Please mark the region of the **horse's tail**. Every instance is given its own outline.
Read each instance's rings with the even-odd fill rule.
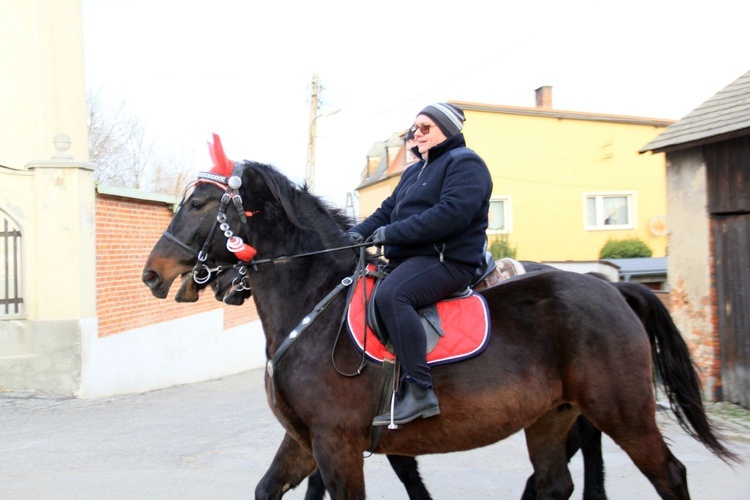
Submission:
[[[687,346],[669,312],[656,294],[641,284],[626,282],[615,282],[614,284],[634,311],[640,318],[648,334],[652,349],[652,355],[657,378],[661,382],[673,413],[681,427],[691,436],[701,442],[713,453],[724,461],[732,460],[740,462],[739,458],[724,446],[707,416],[701,399],[701,382]]]

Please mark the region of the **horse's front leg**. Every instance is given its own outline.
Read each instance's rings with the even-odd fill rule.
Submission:
[[[365,498],[364,466],[363,451],[366,445],[362,436],[333,430],[323,435],[315,435],[313,442],[313,450],[318,467],[328,492],[333,500],[357,500]]]
[[[259,500],[274,499],[280,499],[284,493],[300,484],[316,467],[315,462],[312,455],[286,433],[278,449],[270,467],[256,487],[255,498]]]

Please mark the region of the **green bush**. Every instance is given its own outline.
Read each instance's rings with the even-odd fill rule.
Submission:
[[[651,257],[653,252],[645,242],[637,238],[619,240],[608,240],[602,248],[600,252],[599,259],[605,259],[635,258],[646,257]]]
[[[502,234],[494,237],[488,248],[489,251],[495,260],[502,258],[509,257],[515,259],[517,250],[516,248],[510,246],[508,234]]]

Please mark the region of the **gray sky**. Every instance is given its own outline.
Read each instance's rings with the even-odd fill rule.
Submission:
[[[724,0],[689,2],[672,0],[590,1],[504,1],[491,6],[487,0],[425,1],[392,0],[295,2],[243,0],[83,0],[87,85],[113,101],[124,100],[130,113],[139,117],[163,147],[199,170],[210,166],[206,143],[214,131],[221,136],[229,158],[257,160],[275,165],[296,181],[303,181],[306,161],[310,82],[313,71],[319,75],[323,87],[321,113],[342,109],[337,114],[318,119],[316,192],[342,206],[346,192],[356,188],[371,144],[409,126],[419,109],[435,101],[456,100],[534,107],[534,89],[545,84],[553,86],[553,106],[558,109],[679,119],[750,69],[749,3]]]

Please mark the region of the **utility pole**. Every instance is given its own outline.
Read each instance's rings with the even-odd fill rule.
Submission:
[[[309,126],[308,142],[307,161],[305,179],[308,189],[312,192],[314,182],[315,158],[316,124],[318,116],[318,110],[319,104],[318,100],[319,94],[319,86],[318,75],[313,73],[312,78],[310,103]]]
[[[354,202],[354,192],[347,192],[346,196],[345,213],[350,216],[352,220],[355,220],[356,215],[355,211]]]
[[[340,112],[341,108],[322,114],[318,114],[320,103],[320,93],[323,90],[319,83],[318,75],[313,72],[312,79],[309,118],[308,147],[307,162],[305,177],[305,182],[310,192],[312,192],[315,180],[316,147],[317,131],[317,122],[319,118],[326,117]]]

